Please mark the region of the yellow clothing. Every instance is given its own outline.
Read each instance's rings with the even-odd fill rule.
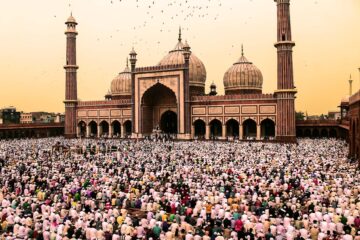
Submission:
[[[117,217],[117,222],[119,225],[123,225],[122,224],[124,220],[124,217],[120,215],[120,216]]]

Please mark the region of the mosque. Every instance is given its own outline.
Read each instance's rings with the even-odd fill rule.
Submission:
[[[245,139],[274,139],[285,142],[296,142],[295,117],[295,96],[297,91],[294,85],[293,72],[292,49],[295,45],[291,35],[290,10],[290,0],[275,0],[277,7],[277,41],[274,46],[277,50],[277,89],[274,93],[266,94],[262,93],[263,76],[260,70],[249,60],[245,56],[243,50],[238,60],[224,73],[223,83],[225,91],[225,95],[217,95],[215,85],[211,84],[210,91],[206,94],[205,85],[207,73],[203,63],[193,52],[188,43],[183,41],[180,30],[176,45],[157,65],[146,67],[137,67],[137,54],[134,49],[130,53],[129,60],[130,64],[112,80],[110,90],[105,96],[105,100],[93,101],[79,101],[77,97],[77,76],[76,49],[77,23],[72,15],[66,21],[67,28],[65,33],[67,41],[65,71],[66,69],[65,136],[69,138],[82,137],[143,138],[153,133],[155,129],[164,133],[172,134],[181,140],[189,140],[197,138],[209,139],[213,138],[222,139],[234,138]]]

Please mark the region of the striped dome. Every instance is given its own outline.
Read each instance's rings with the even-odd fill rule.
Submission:
[[[119,73],[113,80],[111,83],[111,95],[112,97],[117,96],[130,96],[131,94],[131,72],[128,66],[129,65],[127,65],[123,72]]]
[[[205,86],[206,76],[206,70],[204,65],[202,62],[195,54],[191,53],[189,61],[190,66],[189,71],[190,78],[189,81],[189,85],[192,86],[199,87],[203,87]],[[183,54],[184,52],[184,45],[181,39],[181,35],[180,34],[179,39],[179,40],[177,44],[173,50],[160,61],[158,65],[163,66],[165,65],[184,64],[185,62]]]
[[[253,93],[261,93],[262,91],[263,77],[261,72],[258,68],[245,58],[246,57],[242,54],[241,58],[228,69],[224,76],[223,81],[225,90],[225,94],[232,94]]]

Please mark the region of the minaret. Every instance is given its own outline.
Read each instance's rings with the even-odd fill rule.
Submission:
[[[77,98],[77,71],[78,67],[76,64],[76,38],[77,34],[76,27],[77,23],[76,22],[71,13],[71,16],[67,20],[65,24],[67,25],[67,29],[65,33],[67,39],[66,48],[66,65],[63,67],[66,71],[66,79],[65,102],[64,100],[65,106],[65,138],[76,138],[76,110],[78,101]]]
[[[278,77],[277,86],[277,90],[274,92],[277,99],[277,119],[276,121],[277,131],[276,135],[278,140],[288,142],[296,142],[295,109],[295,95],[297,91],[294,86],[293,71],[292,48],[296,45],[292,40],[291,32],[290,13],[290,0],[274,0],[277,4],[277,43],[274,44],[277,49],[278,72],[277,73]]]
[[[350,74],[349,85],[349,96],[352,96],[352,85],[353,79],[352,81],[352,77]]]
[[[132,119],[132,133],[135,133],[135,73],[137,58],[137,54],[134,49],[133,47],[132,50],[129,55],[130,55],[131,73],[131,92],[132,94],[131,99]]]
[[[184,97],[185,105],[184,103],[185,112],[184,116],[185,128],[185,132],[186,138],[190,139],[191,129],[191,118],[190,97],[190,88],[189,84],[190,76],[189,77],[190,71],[190,63],[191,49],[189,45],[186,41],[183,47],[184,53],[183,51],[184,61]],[[181,40],[181,29],[180,27],[179,40],[180,42]]]

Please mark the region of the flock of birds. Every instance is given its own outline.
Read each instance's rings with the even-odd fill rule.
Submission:
[[[146,46],[146,50],[153,49],[163,54],[167,53],[166,49],[160,49],[162,44],[161,39],[164,39],[165,33],[173,33],[174,41],[179,24],[186,33],[186,37],[190,42],[195,40],[197,37],[193,29],[188,28],[195,22],[200,22],[207,25],[212,24],[224,17],[224,13],[234,10],[234,5],[231,1],[217,0],[102,0],[105,5],[107,4],[111,7],[122,7],[122,9],[131,9],[137,21],[129,21],[119,27],[114,24],[114,31],[106,36],[96,37],[96,41],[101,42],[101,41],[115,38],[125,32],[133,31],[132,36],[131,45],[135,47],[138,45]],[[142,37],[145,30],[150,29],[154,34],[160,36],[155,40],[150,40]],[[241,42],[233,42],[230,46],[228,55],[232,56],[234,48],[239,50]],[[253,20],[251,15],[246,17],[245,13],[242,20],[244,25]],[[121,46],[128,46],[130,43],[118,42],[117,44]],[[72,0],[68,0],[69,9],[72,9]],[[241,0],[250,3],[255,0]],[[317,5],[317,0],[314,1]]]
[[[107,37],[111,39],[115,38],[116,34],[121,34],[124,27],[129,28],[125,30],[133,30],[133,40],[132,45],[136,47],[140,43],[144,45],[160,47],[161,41],[159,40],[150,43],[141,37],[141,30],[148,28],[160,34],[165,33],[174,33],[174,41],[180,24],[184,32],[189,32],[189,26],[192,22],[202,20],[210,24],[214,21],[218,21],[221,16],[218,12],[223,12],[224,9],[231,11],[233,10],[232,4],[227,4],[223,0],[104,0],[105,4],[108,1],[108,5],[116,7],[123,6],[133,9],[135,8],[134,16],[142,20],[140,21],[133,21],[138,23],[134,25],[128,22],[120,28],[116,27],[111,35]],[[196,35],[186,36],[192,40],[196,39]],[[102,41],[104,37],[98,37],[95,39],[99,42]],[[72,10],[71,0],[69,0],[69,9]],[[125,43],[117,43],[122,47]],[[254,0],[246,0],[251,2]]]

